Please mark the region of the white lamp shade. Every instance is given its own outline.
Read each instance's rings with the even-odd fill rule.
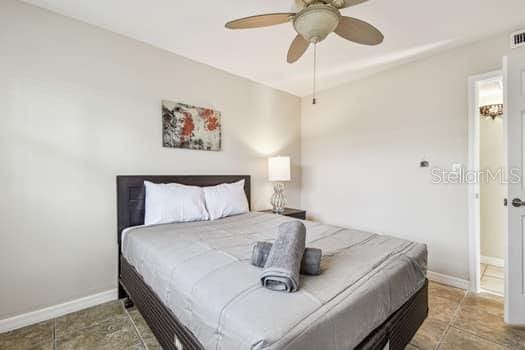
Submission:
[[[269,157],[268,160],[268,175],[269,181],[290,181],[291,177],[290,166],[290,157]]]

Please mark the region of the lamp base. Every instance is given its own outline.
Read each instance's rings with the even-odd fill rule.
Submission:
[[[274,186],[274,192],[271,198],[272,211],[275,213],[280,213],[284,212],[284,210],[287,204],[287,200],[285,195],[284,192],[284,184],[282,183],[275,183]]]

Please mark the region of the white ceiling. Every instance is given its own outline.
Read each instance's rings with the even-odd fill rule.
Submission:
[[[224,23],[229,20],[250,15],[273,12],[289,11],[293,0],[75,0],[24,0],[30,3],[151,44],[189,58],[300,96],[311,94],[312,78],[312,49],[297,64],[289,65],[285,59],[288,48],[295,35],[291,24],[265,28],[237,31],[229,31],[224,28]],[[370,22],[382,30],[385,35],[385,42],[379,47],[367,47],[347,42],[333,34],[318,46],[318,59],[319,89],[326,89],[370,74],[377,71],[496,33],[518,29],[520,24],[525,26],[525,0],[372,0],[366,3],[343,10],[344,15],[354,16]]]

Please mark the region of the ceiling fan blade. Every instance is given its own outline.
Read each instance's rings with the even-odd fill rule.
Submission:
[[[346,39],[360,44],[367,45],[377,45],[383,42],[384,38],[383,34],[375,27],[368,23],[358,19],[350,17],[342,16],[339,24],[335,30],[335,33],[342,37]]]
[[[289,13],[278,13],[259,15],[247,17],[231,21],[226,23],[225,27],[231,29],[243,29],[256,28],[276,25],[288,22],[296,13],[291,12]]]
[[[301,58],[308,48],[310,44],[309,42],[300,35],[297,35],[295,39],[293,41],[289,49],[287,57],[287,62],[289,63],[293,63],[297,61]]]
[[[357,5],[367,1],[370,1],[368,0],[345,0],[344,5],[340,8],[345,8]]]

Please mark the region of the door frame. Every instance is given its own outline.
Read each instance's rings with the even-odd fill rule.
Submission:
[[[477,107],[479,103],[479,82],[494,79],[503,78],[503,70],[497,70],[481,74],[470,76],[468,79],[468,162],[467,172],[479,172],[480,156],[480,120],[479,111]],[[469,253],[469,290],[477,293],[480,292],[480,264],[481,260],[480,243],[480,223],[481,219],[480,202],[479,198],[480,194],[480,183],[469,184],[468,185],[468,227],[469,233],[468,237]],[[505,262],[508,257],[505,256]],[[507,135],[504,135],[505,140]]]

